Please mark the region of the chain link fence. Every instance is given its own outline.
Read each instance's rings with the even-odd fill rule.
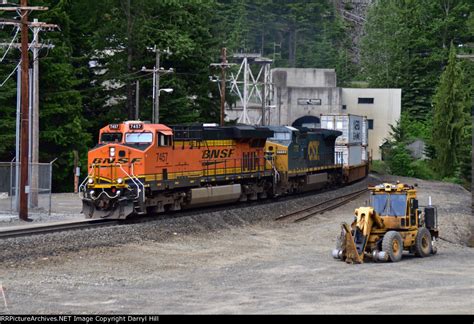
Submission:
[[[52,175],[52,167],[55,160],[49,163],[29,163],[29,184],[26,188],[28,195],[28,205],[31,212],[51,214]],[[20,182],[20,170],[21,164],[18,162],[0,162],[0,212],[9,213],[14,213],[18,212],[19,208]]]

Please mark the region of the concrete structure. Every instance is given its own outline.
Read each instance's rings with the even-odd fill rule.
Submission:
[[[292,125],[297,119],[302,117],[313,116],[319,119],[319,114],[338,113],[341,109],[341,89],[336,87],[336,74],[334,69],[317,69],[277,68],[271,70],[271,87],[272,91],[270,108],[266,112],[265,125]],[[262,111],[261,104],[253,105],[249,103],[246,110],[251,124],[257,124],[261,121]],[[242,114],[243,106],[241,101],[238,101],[234,107],[227,107],[225,112],[227,121],[233,120],[237,121]]]
[[[368,150],[372,158],[376,160],[381,159],[380,147],[383,143],[385,139],[389,137],[390,129],[389,124],[395,125],[397,120],[399,120],[401,112],[401,89],[381,89],[359,88],[342,88],[342,105],[341,109],[343,113],[353,114],[367,116],[368,128]]]
[[[339,113],[341,109],[341,89],[337,87],[337,81],[336,74],[334,69],[316,69],[308,68],[304,69],[290,68],[278,68],[272,70],[272,80],[274,93],[272,107],[269,113],[269,120],[272,125],[291,125],[300,118],[307,116],[313,116],[317,118],[322,114]]]
[[[413,142],[408,145],[407,144],[407,148],[410,152],[412,157],[416,159],[425,159],[427,158],[425,152],[426,146],[425,142],[421,139],[415,139]]]
[[[400,118],[401,106],[401,89],[383,89],[343,88],[337,87],[337,77],[334,69],[292,68],[277,68],[271,70],[271,103],[267,107],[264,125],[287,125],[315,127],[320,127],[320,114],[353,114],[367,117],[368,125],[368,151],[373,159],[381,159],[380,146],[389,135],[390,128],[389,124],[395,125],[396,121]],[[262,105],[249,105],[246,110],[251,124],[261,124],[262,116]],[[226,108],[226,120],[237,120],[242,113],[242,103],[238,101],[234,107]]]

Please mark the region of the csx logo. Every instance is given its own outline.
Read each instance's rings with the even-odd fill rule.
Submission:
[[[204,150],[202,156],[203,159],[218,158],[229,158],[233,155],[234,151],[234,149],[223,149],[221,150]]]
[[[308,147],[308,156],[311,161],[319,160],[319,141],[310,141]]]
[[[113,158],[95,158],[92,162],[92,164],[107,164],[122,163],[120,164],[128,163],[130,159],[126,158],[117,158],[119,159]],[[134,164],[133,163],[141,161],[141,158],[133,158],[130,162],[130,163]]]

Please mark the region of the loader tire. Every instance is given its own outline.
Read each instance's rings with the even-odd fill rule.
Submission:
[[[417,235],[415,239],[415,255],[419,257],[426,257],[430,255],[432,251],[432,241],[431,235],[428,229],[424,227],[420,227],[418,231]]]
[[[389,231],[384,235],[382,243],[382,251],[384,251],[392,262],[397,262],[401,260],[403,251],[403,240],[399,232],[393,231]]]

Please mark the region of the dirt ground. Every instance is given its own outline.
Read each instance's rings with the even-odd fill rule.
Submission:
[[[354,209],[365,202],[365,196],[342,207],[304,222],[293,224],[283,224],[270,220],[280,214],[275,207],[273,216],[255,223],[192,233],[178,230],[164,240],[144,239],[116,246],[96,247],[47,257],[43,255],[12,264],[4,259],[0,266],[0,276],[9,309],[3,309],[0,293],[0,313],[231,313],[279,314],[284,313],[352,314],[425,313],[474,314],[474,304],[474,250],[465,245],[471,234],[471,194],[460,187],[450,184],[419,181],[420,205],[426,204],[428,195],[432,196],[434,202],[444,205],[439,209],[442,240],[438,244],[438,255],[426,258],[416,258],[406,254],[400,263],[367,263],[360,265],[349,265],[333,259],[330,254],[343,221],[351,221]],[[254,209],[243,206],[250,213]]]

